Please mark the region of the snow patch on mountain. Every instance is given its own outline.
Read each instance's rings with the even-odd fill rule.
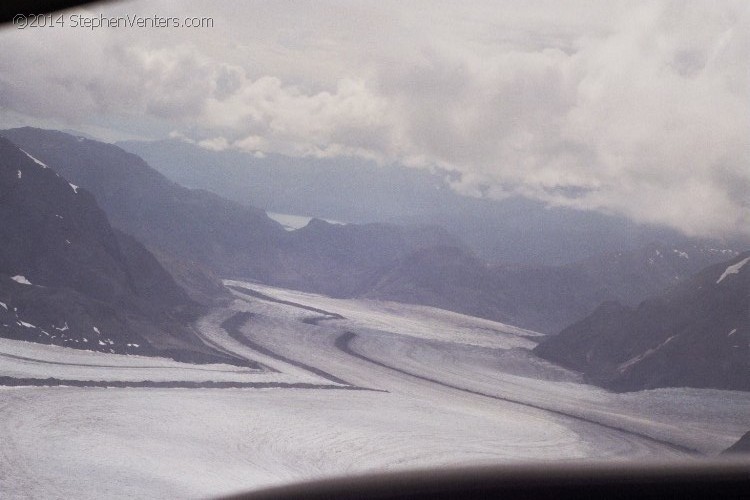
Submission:
[[[679,249],[673,249],[673,252],[679,256],[680,258],[689,259],[689,255],[686,252],[678,250]]]
[[[48,165],[47,165],[36,158],[24,150],[22,148],[21,151],[25,154],[33,161],[37,164],[46,169],[47,168],[49,168]]]
[[[637,363],[649,357],[657,352],[673,340],[678,335],[673,335],[663,342],[654,348],[648,350],[639,355],[638,355],[623,363],[618,367],[618,371],[622,373],[626,371],[631,367]]]
[[[749,261],[750,261],[750,257],[748,257],[735,264],[728,266],[721,276],[715,283],[718,284],[731,274],[738,274],[742,267]]]

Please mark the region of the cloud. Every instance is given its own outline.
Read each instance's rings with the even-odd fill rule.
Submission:
[[[225,138],[221,137],[214,137],[216,138],[206,139],[202,140],[197,143],[199,147],[213,151],[223,151],[229,147],[229,142]]]
[[[440,167],[462,174],[453,178],[452,187],[466,195],[498,197],[518,194],[556,205],[621,214],[640,222],[669,225],[693,236],[750,236],[750,108],[748,65],[750,58],[750,7],[744,2],[585,2],[476,3],[416,2],[406,3],[217,3],[210,6],[196,2],[179,3],[185,13],[215,17],[214,30],[124,30],[19,32],[6,28],[0,34],[0,110],[41,120],[55,119],[74,126],[98,120],[176,133],[209,149],[234,148],[259,154],[274,152],[299,156],[354,156],[417,167]],[[174,14],[172,2],[134,3],[100,7],[110,13]]]

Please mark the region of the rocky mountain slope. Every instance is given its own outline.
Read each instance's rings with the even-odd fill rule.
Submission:
[[[535,350],[538,355],[584,373],[591,381],[615,390],[625,391],[675,386],[708,387],[750,391],[750,264],[750,251],[730,260],[710,266],[659,295],[642,302],[635,308],[613,301],[604,303],[590,315],[540,344]]]
[[[244,207],[205,191],[186,189],[170,181],[150,167],[138,157],[112,145],[59,132],[29,128],[2,131],[1,134],[53,167],[62,175],[92,192],[114,226],[131,234],[146,244],[184,259],[220,267],[229,276],[241,270],[258,277],[264,277],[264,268],[275,261],[279,238],[283,237],[283,230],[260,210]]]
[[[174,281],[147,249],[133,238],[113,228],[89,191],[69,182],[42,161],[22,150],[6,139],[0,138],[0,244],[0,336],[86,349],[120,353],[161,354],[185,359],[206,360],[217,359],[193,334],[189,324],[202,310]]]
[[[381,276],[364,295],[368,297],[426,304],[497,320],[546,333],[554,333],[589,314],[604,301],[615,300],[628,305],[635,305],[645,298],[681,281],[711,263],[736,255],[735,251],[724,247],[714,248],[708,244],[686,243],[678,247],[664,244],[651,244],[633,251],[606,254],[564,266],[492,266],[460,248],[436,247],[417,252],[397,262]]]
[[[115,146],[59,132],[25,127],[2,131],[2,135],[49,164],[72,181],[90,190],[115,226],[134,236],[161,255],[173,256],[184,261],[197,263],[224,277],[241,277],[278,285],[320,292],[338,296],[352,295],[363,288],[394,259],[405,257],[412,251],[441,242],[460,244],[444,230],[428,226],[403,227],[389,224],[338,225],[317,221],[298,231],[290,233],[260,210],[227,200],[207,191],[187,189],[172,182],[145,163],[142,159]]]
[[[741,454],[750,454],[750,431],[742,436],[738,441],[724,451],[722,454],[726,455]]]

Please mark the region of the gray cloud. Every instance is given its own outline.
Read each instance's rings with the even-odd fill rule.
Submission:
[[[500,197],[516,193],[558,205],[623,214],[637,221],[670,225],[692,235],[750,237],[750,81],[750,16],[747,2],[556,2],[506,3],[410,2],[406,3],[354,2],[176,3],[172,2],[122,3],[97,8],[96,13],[214,16],[214,30],[73,30],[17,31],[7,27],[0,32],[0,106],[5,113],[82,128],[107,123],[135,126],[140,122],[149,134],[174,132],[210,149],[235,148],[249,151],[321,156],[354,155],[417,167],[440,167],[461,173],[452,186],[464,194]]]

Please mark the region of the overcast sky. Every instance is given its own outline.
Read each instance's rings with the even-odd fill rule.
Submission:
[[[94,16],[206,16],[214,19],[214,28],[153,29],[3,28],[0,34],[0,125],[30,124],[81,130],[106,139],[181,137],[209,148],[324,156],[353,155],[420,168],[439,166],[463,173],[453,188],[465,194],[498,197],[519,194],[557,204],[626,215],[636,221],[670,225],[692,236],[750,236],[750,1],[504,2],[343,2],[239,2],[139,1],[95,6],[73,12]]]

